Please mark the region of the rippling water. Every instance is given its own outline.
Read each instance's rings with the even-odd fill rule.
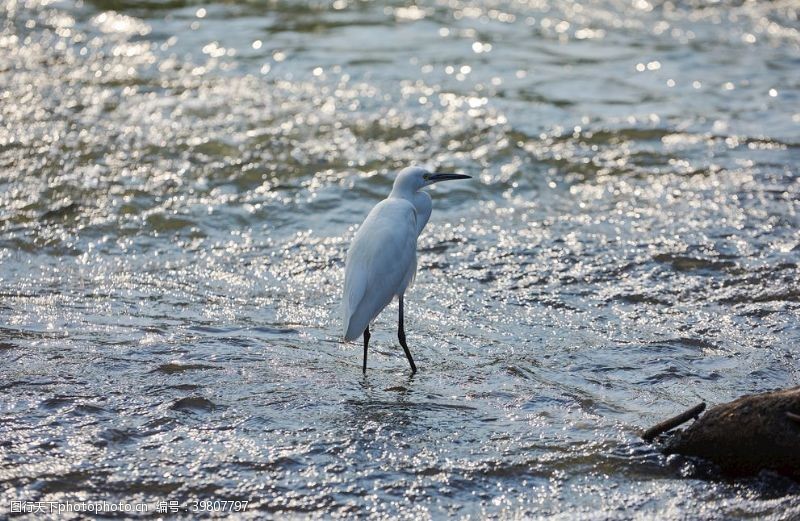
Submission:
[[[633,0],[438,1],[409,6],[404,2],[223,2],[100,0],[82,3],[5,0],[0,11],[0,511],[8,513],[10,500],[141,502],[244,499],[251,517],[280,514],[393,517],[730,518],[786,519],[800,515],[800,487],[769,475],[734,482],[707,475],[691,461],[661,456],[638,439],[638,430],[702,400],[715,404],[748,393],[799,384],[800,286],[800,20],[793,0],[700,2]],[[339,343],[338,305],[346,246],[369,208],[389,191],[395,170],[413,162],[474,175],[474,180],[435,188],[433,218],[420,240],[420,272],[406,299],[408,340],[421,371],[412,379],[394,334],[396,302],[376,321],[368,375],[362,378],[360,345]]]

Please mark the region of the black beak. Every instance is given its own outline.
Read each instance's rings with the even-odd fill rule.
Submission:
[[[471,176],[459,174],[443,173],[436,173],[429,175],[428,180],[432,183],[436,183],[436,182],[452,180],[469,179],[471,178]]]

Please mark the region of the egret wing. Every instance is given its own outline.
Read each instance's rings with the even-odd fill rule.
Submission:
[[[402,292],[402,284],[406,282],[409,269],[416,261],[416,218],[414,207],[406,201],[399,199],[388,199],[376,205],[358,231],[348,252],[345,273],[345,286],[342,305],[344,332],[345,340],[352,340],[360,336],[369,324],[391,301],[394,296]]]

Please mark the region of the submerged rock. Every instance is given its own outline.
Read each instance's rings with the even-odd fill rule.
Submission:
[[[663,451],[668,454],[678,454],[700,457],[714,462],[725,473],[737,476],[757,473],[762,470],[771,470],[800,480],[800,386],[785,390],[745,396],[731,402],[715,406],[709,410],[690,426],[667,439]]]

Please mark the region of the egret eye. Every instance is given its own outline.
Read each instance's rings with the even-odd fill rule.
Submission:
[[[425,181],[429,180],[429,174],[423,174],[423,178]]]

